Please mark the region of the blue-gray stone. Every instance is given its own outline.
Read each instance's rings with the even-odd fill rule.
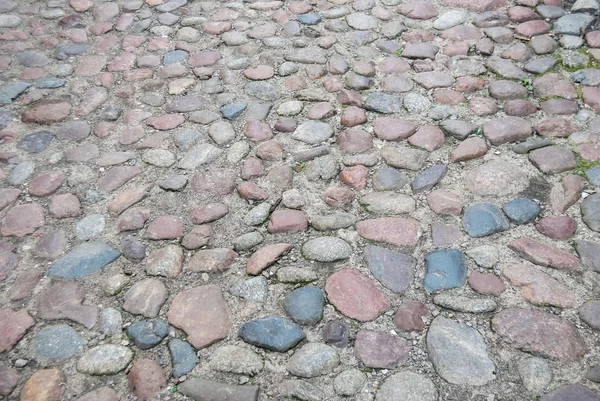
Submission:
[[[376,112],[384,114],[399,113],[402,109],[402,98],[395,95],[391,95],[380,92],[375,92],[368,96],[366,100],[364,105],[365,109]]]
[[[410,286],[414,278],[414,269],[416,266],[416,260],[410,256],[378,246],[369,245],[365,247],[364,256],[366,263],[374,277],[386,287],[395,293],[404,293]]]
[[[35,357],[39,360],[65,360],[70,358],[82,350],[86,343],[83,337],[78,334],[76,330],[69,326],[64,324],[42,327],[35,335],[33,340]]]
[[[586,171],[586,175],[590,183],[596,187],[600,187],[600,166],[596,166]]]
[[[60,78],[56,78],[52,77],[54,78],[44,78],[37,81],[37,87],[41,89],[52,89],[62,87],[66,84],[65,80]]]
[[[438,164],[429,168],[418,175],[411,183],[413,192],[414,194],[418,194],[431,189],[440,181],[445,177],[448,171],[447,165],[443,164]]]
[[[30,160],[26,160],[16,165],[11,171],[9,175],[9,182],[14,185],[18,185],[22,184],[32,175],[35,170],[35,163]]]
[[[427,273],[424,279],[423,288],[428,292],[432,292],[437,290],[454,288],[463,286],[466,282],[467,274],[466,263],[464,254],[460,250],[454,249],[447,249],[430,252],[426,257]]]
[[[589,26],[594,20],[596,18],[584,13],[575,13],[573,14],[568,14],[561,17],[554,23],[553,29],[555,34],[559,34],[580,36],[583,31],[584,33]]]
[[[175,50],[173,51],[167,52],[163,57],[163,64],[166,65],[174,64],[185,60],[188,58],[189,53],[185,51],[181,50]]]
[[[127,334],[140,349],[144,350],[152,348],[161,342],[169,333],[169,327],[168,323],[160,319],[154,320],[145,320],[132,323],[126,330]]]
[[[316,25],[320,23],[321,22],[321,18],[319,14],[315,13],[304,13],[306,14],[302,14],[298,15],[297,20],[301,23],[305,25]]]
[[[286,312],[291,318],[295,322],[302,325],[313,325],[319,323],[323,316],[324,298],[322,293],[319,288],[312,286],[306,286],[292,291],[284,300],[283,305]]]
[[[31,153],[38,153],[44,150],[50,143],[54,137],[54,133],[50,131],[44,130],[27,134],[22,137],[17,144],[17,148],[24,150]]]
[[[505,215],[495,205],[488,203],[480,203],[469,206],[465,211],[463,218],[463,226],[468,235],[476,238],[488,236],[508,229],[510,224]]]
[[[5,129],[12,120],[13,116],[11,111],[6,109],[0,109],[0,130]]]
[[[182,150],[186,150],[190,149],[193,145],[197,143],[198,141],[204,134],[196,130],[190,129],[185,128],[177,131],[174,135],[175,142],[177,147]]]
[[[116,106],[107,106],[102,112],[100,117],[102,120],[109,121],[116,121],[121,115],[123,111],[122,107]]]
[[[526,224],[534,221],[536,217],[538,217],[541,212],[540,206],[532,200],[527,198],[517,198],[503,205],[503,209],[505,213],[512,222],[518,224]]]
[[[50,60],[44,53],[32,51],[27,51],[20,53],[16,54],[15,59],[16,57],[17,62],[22,65],[28,67],[42,67],[48,64]]]
[[[168,345],[170,351],[173,368],[173,377],[179,377],[185,375],[195,368],[199,361],[196,352],[190,344],[180,339],[170,339]]]
[[[83,54],[87,50],[87,46],[84,44],[68,44],[66,45],[62,45],[57,48],[55,54],[55,58],[59,60],[66,60],[68,57]]]
[[[14,82],[3,85],[0,89],[0,104],[9,104],[28,88],[32,85],[26,82]]]
[[[67,254],[52,264],[46,274],[51,277],[67,278],[67,279],[84,277],[97,271],[115,260],[120,256],[120,252],[107,243],[100,241],[82,243],[77,246]]]
[[[389,167],[383,167],[378,170],[373,176],[372,181],[373,188],[378,191],[384,191],[397,190],[403,188],[409,181],[408,176],[404,173],[396,169]]]
[[[237,104],[232,104],[224,106],[222,106],[220,110],[224,118],[231,120],[233,120],[237,118],[246,110],[247,106],[247,104],[243,103],[235,103]]]
[[[273,106],[271,103],[250,103],[246,111],[246,121],[255,120],[265,120],[267,117]]]
[[[239,331],[239,336],[246,342],[261,348],[279,352],[285,352],[292,348],[305,338],[305,334],[298,325],[287,319],[276,316],[270,316],[251,321],[242,325]]]
[[[600,232],[600,193],[596,193],[589,196],[581,203],[581,207],[582,219],[587,226],[592,230],[596,232]]]

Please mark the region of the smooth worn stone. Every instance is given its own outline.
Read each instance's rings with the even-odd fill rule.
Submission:
[[[348,344],[348,327],[343,323],[337,320],[333,320],[326,323],[323,327],[322,335],[324,343],[330,344],[336,347],[341,348],[345,348]]]
[[[467,280],[466,261],[464,255],[460,250],[454,249],[431,251],[426,257],[427,273],[423,282],[423,288],[428,292],[432,292],[437,290],[454,288],[463,286]]]
[[[395,147],[387,146],[382,149],[381,154],[384,160],[389,166],[397,168],[406,169],[414,171],[420,171],[429,156],[429,151],[406,147]]]
[[[334,380],[334,389],[336,394],[344,396],[351,396],[355,395],[361,391],[365,384],[367,379],[365,374],[361,371],[355,368],[351,368],[340,373]]]
[[[83,350],[86,342],[74,329],[67,325],[61,324],[62,325],[46,326],[37,332],[34,338],[34,352],[37,359],[50,362],[61,360],[65,360],[70,358]]]
[[[293,233],[306,230],[308,223],[308,219],[303,211],[289,210],[281,209],[283,210],[277,210],[272,213],[267,229],[269,233]]]
[[[481,165],[466,173],[465,178],[465,186],[468,191],[476,195],[483,196],[497,196],[514,195],[526,189],[530,182],[529,174],[519,166],[511,162],[507,162],[502,160],[492,160]]]
[[[430,152],[432,152],[438,149],[444,145],[445,139],[443,131],[436,126],[426,125],[419,128],[416,133],[409,138],[408,143],[413,146],[424,149]],[[429,115],[431,116],[431,111]]]
[[[117,221],[117,227],[120,232],[125,231],[129,231],[136,230],[140,229],[144,227],[145,223],[150,217],[150,209],[134,207],[128,209],[120,215]]]
[[[495,379],[496,368],[489,356],[487,347],[481,334],[475,329],[461,323],[439,316],[432,323],[427,334],[427,351],[436,371],[442,378],[451,383],[458,384],[480,386]]]
[[[393,369],[407,361],[411,346],[409,342],[386,332],[367,330],[360,330],[356,336],[354,351],[356,356],[366,366],[374,368]]]
[[[314,271],[302,268],[298,268],[289,266],[279,268],[277,272],[277,277],[280,282],[287,283],[295,284],[304,283],[309,283],[314,281],[318,278]]]
[[[0,352],[10,351],[25,334],[28,329],[35,323],[25,308],[18,311],[14,311],[9,308],[2,308],[0,311]]]
[[[142,171],[139,167],[129,166],[117,166],[112,168],[99,180],[98,184],[98,188],[103,191],[107,192],[111,192],[125,184],[127,182],[139,175]]]
[[[568,321],[560,317],[538,310],[515,308],[508,308],[496,314],[492,320],[492,329],[512,347],[565,363],[578,361],[588,352],[584,341],[575,327]]]
[[[481,273],[474,270],[470,275],[468,279],[469,286],[475,291],[480,294],[485,295],[494,295],[498,296],[505,290],[505,286],[501,279],[492,273]]]
[[[438,391],[434,383],[428,378],[423,375],[407,371],[396,373],[386,379],[377,392],[375,401],[389,401],[409,399],[413,401],[434,401],[438,399]]]
[[[283,304],[284,309],[293,321],[301,325],[313,325],[318,323],[323,317],[324,299],[322,292],[319,288],[311,286],[302,287],[293,291],[284,299]]]
[[[578,310],[579,316],[582,321],[583,321],[595,330],[600,330],[600,301],[595,300],[585,302]]]
[[[305,336],[304,332],[294,323],[284,318],[276,316],[270,316],[251,321],[242,325],[239,331],[240,338],[250,344],[273,351],[280,352],[285,352],[292,348],[302,340]]]
[[[416,74],[413,79],[418,84],[427,89],[439,88],[444,87],[449,87],[453,85],[454,81],[451,75],[445,72],[428,71],[426,72],[420,72]]]
[[[164,372],[160,365],[153,360],[144,358],[136,360],[128,374],[128,381],[130,389],[134,392],[138,400],[143,401],[151,401],[162,389],[166,388],[167,384]]]
[[[387,167],[383,167],[378,170],[372,177],[372,185],[375,190],[380,191],[391,191],[400,189],[404,187],[409,181],[408,176],[404,173],[396,169]]]
[[[354,193],[351,189],[344,187],[333,187],[327,189],[323,194],[321,198],[330,206],[336,208],[343,208],[351,204],[354,199]]]
[[[334,213],[332,214],[312,217],[310,223],[313,228],[319,231],[325,231],[336,230],[342,228],[346,228],[351,226],[355,224],[357,218],[353,215],[348,213]]]
[[[539,232],[548,237],[555,240],[565,240],[571,237],[575,233],[577,226],[576,220],[568,216],[548,216],[539,220],[536,224],[536,228]]]
[[[600,194],[593,194],[589,196],[582,202],[581,207],[582,218],[584,222],[591,230],[596,232],[600,232]]]
[[[373,147],[373,142],[371,134],[359,128],[351,128],[343,131],[338,137],[336,141],[342,152],[347,153],[360,153],[368,150]]]
[[[550,202],[553,210],[558,213],[563,213],[567,210],[579,200],[584,186],[585,178],[572,174],[564,176],[560,183],[555,184],[551,190],[550,195]]]
[[[129,260],[133,262],[139,262],[145,258],[146,246],[141,242],[136,239],[129,237],[122,239],[121,246],[121,250],[124,257]]]
[[[579,13],[575,14],[568,14],[561,17],[555,21],[553,28],[554,34],[561,34],[574,35],[579,36],[581,32],[585,32],[586,30],[593,21],[594,17],[590,15],[583,13]]]
[[[263,302],[266,300],[268,293],[268,283],[266,278],[262,276],[257,276],[259,277],[254,277],[239,283],[233,286],[229,291],[231,294],[250,301],[257,302]]]
[[[81,324],[90,330],[96,323],[98,308],[90,305],[82,305],[85,295],[85,291],[82,285],[78,283],[56,281],[47,289],[42,292],[38,298],[38,312],[40,317],[47,320],[68,319]]]
[[[257,250],[248,260],[246,267],[246,271],[248,274],[255,275],[260,274],[263,270],[277,262],[280,258],[289,252],[293,248],[293,244],[283,243],[274,244],[268,245]]]
[[[149,349],[159,344],[169,333],[169,326],[164,320],[159,319],[152,321],[148,320],[138,321],[133,323],[127,328],[126,333],[133,341],[137,347],[143,350]]]
[[[101,234],[104,229],[105,225],[105,219],[103,215],[97,214],[91,214],[78,221],[75,225],[75,233],[76,237],[80,240],[87,240],[92,239],[97,237]]]
[[[551,140],[543,138],[545,139],[531,139],[520,143],[513,146],[513,152],[520,154],[524,154],[528,153],[533,150],[554,144]]]
[[[534,150],[529,153],[529,157],[532,163],[542,172],[548,174],[557,174],[577,168],[577,162],[573,152],[565,148],[557,146],[549,146]]]
[[[31,153],[37,153],[41,152],[48,147],[54,137],[54,133],[52,131],[44,130],[23,135],[16,144],[17,148],[24,150]]]
[[[182,237],[183,224],[182,220],[178,216],[172,215],[165,215],[159,217],[149,224],[145,235],[150,239],[156,240],[175,239]]]
[[[30,105],[23,111],[22,118],[23,122],[30,122],[44,125],[47,124],[52,124],[63,121],[69,116],[71,109],[71,104],[63,100],[57,99],[46,99]]]
[[[50,267],[47,274],[52,277],[69,278],[80,278],[91,274],[103,268],[115,260],[120,256],[120,252],[107,243],[98,241],[80,244],[60,259],[54,262]]]
[[[223,383],[201,378],[191,378],[178,385],[178,390],[183,394],[197,401],[205,400],[220,401],[227,401],[231,400],[242,401],[257,401],[259,394],[259,386],[245,385],[232,385]]]
[[[572,253],[553,246],[539,240],[531,238],[522,238],[510,242],[507,246],[521,257],[527,260],[538,265],[563,270],[577,270],[579,267],[579,261]]]
[[[481,157],[485,155],[488,151],[487,146],[485,142],[482,138],[476,137],[468,138],[459,144],[450,155],[450,162],[456,162],[465,161]]]
[[[527,97],[528,93],[527,89],[519,83],[512,81],[502,80],[491,82],[488,88],[490,96],[496,99],[501,100],[508,100],[522,98]]]
[[[373,320],[381,314],[389,309],[389,301],[385,295],[378,290],[366,276],[362,275],[359,271],[352,269],[344,269],[335,273],[328,278],[325,289],[329,300],[340,312],[349,317],[363,322]]]
[[[333,131],[330,125],[326,123],[318,121],[311,120],[298,126],[294,132],[292,136],[294,139],[310,144],[319,144],[327,140],[333,135]]]
[[[57,401],[62,399],[64,392],[64,386],[65,378],[63,372],[55,368],[50,369],[37,370],[27,381],[21,391],[20,398],[21,401]]]
[[[542,74],[547,72],[554,68],[557,64],[557,60],[552,57],[544,57],[536,59],[530,61],[523,67],[525,71],[535,74]]]
[[[318,237],[320,238],[315,238],[308,241],[302,246],[302,255],[307,259],[322,262],[333,262],[339,260],[347,259],[352,254],[352,249],[346,241],[336,237]]]
[[[26,182],[33,173],[35,169],[36,165],[33,161],[28,160],[19,163],[10,171],[9,178],[9,182],[14,185],[20,185]]]
[[[134,354],[132,350],[125,346],[109,344],[103,344],[90,349],[83,354],[77,363],[77,371],[91,375],[112,375],[124,370],[133,358]]]
[[[134,284],[127,292],[124,297],[123,309],[128,312],[135,315],[140,314],[148,318],[154,318],[157,316],[160,309],[166,300],[168,295],[168,291],[166,287],[161,281],[154,279],[145,279]]]
[[[415,246],[422,233],[420,224],[415,219],[393,218],[385,218],[373,219],[360,221],[356,223],[356,228],[360,236],[369,240],[384,242],[393,245],[410,247]]]
[[[502,209],[511,222],[521,225],[522,224],[527,224],[534,221],[538,217],[541,212],[540,206],[532,200],[528,198],[517,198],[503,205]]]
[[[16,369],[8,367],[0,367],[0,396],[6,397],[10,395],[20,382],[21,376]]]
[[[10,295],[9,297],[11,301],[18,301],[23,299],[29,296],[37,285],[41,279],[43,274],[40,270],[28,270],[19,275],[16,279],[14,284],[12,285]]]
[[[415,202],[411,197],[403,194],[396,194],[392,192],[383,192],[381,193],[371,193],[360,198],[359,203],[368,211],[375,214],[388,215],[394,215],[414,212],[415,208]]]
[[[220,372],[241,374],[253,376],[260,372],[264,368],[264,363],[261,357],[253,351],[242,347],[231,345],[225,345],[213,351],[209,364],[212,369]]]
[[[240,235],[233,240],[233,247],[236,251],[245,250],[249,250],[262,243],[264,239],[263,235],[257,231],[253,231],[248,233]]]
[[[457,215],[461,214],[463,205],[460,196],[452,192],[444,190],[436,190],[431,192],[427,197],[427,202],[432,211],[438,214]]]
[[[364,108],[367,110],[384,114],[399,113],[402,109],[402,98],[398,96],[385,94],[386,93],[376,92],[369,95],[365,101]]]
[[[120,334],[122,331],[123,322],[121,314],[117,309],[111,308],[105,308],[100,312],[99,321],[99,326],[100,332],[106,335],[111,335]]]
[[[450,294],[451,293],[442,293],[434,296],[433,302],[437,305],[445,308],[465,313],[485,313],[494,311],[497,307],[497,303],[494,300],[485,298],[476,298],[467,296]]]
[[[340,361],[338,353],[336,350],[328,345],[320,343],[308,343],[296,351],[287,364],[287,369],[292,375],[305,378],[311,378],[331,373]]]
[[[200,224],[209,223],[217,220],[225,216],[229,213],[229,207],[222,203],[210,203],[210,204],[192,209],[190,212],[190,218],[193,224]]]
[[[564,385],[560,387],[552,392],[545,395],[539,401],[567,401],[571,400],[590,401],[596,401],[600,400],[600,394],[580,384],[572,384],[568,385]]]
[[[535,357],[530,357],[519,362],[518,367],[519,376],[520,376],[524,387],[529,391],[535,394],[542,394],[550,383],[552,379],[552,371],[547,361],[543,359]]]
[[[485,237],[496,233],[508,230],[509,226],[509,222],[505,215],[495,205],[488,203],[478,203],[470,206],[466,208],[463,218],[463,226],[468,235],[475,238]]]
[[[44,225],[43,211],[40,205],[36,203],[28,203],[30,204],[17,205],[10,208],[2,221],[2,225],[0,231],[1,235],[7,237],[11,236],[22,237],[34,233],[36,230]]]
[[[521,287],[521,293],[525,299],[532,304],[541,306],[548,305],[564,308],[575,307],[577,304],[576,295],[565,286],[549,275],[527,264],[512,266],[507,266],[503,268],[503,275],[508,278],[512,285],[517,287]]]
[[[37,176],[32,179],[29,184],[29,193],[34,196],[39,197],[46,197],[52,194],[61,187],[65,179],[64,173],[60,172],[45,172]]]
[[[188,336],[187,340],[195,347],[199,349],[204,348],[226,337],[232,326],[232,321],[231,312],[225,300],[219,287],[212,285],[204,285],[180,292],[173,301],[167,315],[170,324],[185,331]],[[205,308],[199,310],[195,305],[205,305]]]
[[[576,249],[581,261],[582,265],[591,269],[596,272],[600,271],[600,243],[596,242],[578,239],[574,241]]]
[[[407,255],[380,247],[369,245],[364,249],[364,258],[373,276],[383,284],[387,288],[396,293],[402,293],[410,287],[414,278],[413,271],[416,265],[416,261],[411,257]]]
[[[168,345],[169,350],[173,367],[173,377],[180,377],[188,373],[195,368],[199,361],[195,351],[188,342],[174,338],[169,340]]]
[[[509,142],[521,141],[527,139],[532,133],[532,127],[530,123],[524,119],[519,117],[507,117],[483,123],[483,133],[486,138],[493,145],[500,145]]]
[[[393,322],[398,329],[405,332],[411,332],[413,331],[420,332],[424,330],[425,326],[424,320],[430,318],[431,314],[424,304],[419,301],[410,301],[400,305],[394,315]]]
[[[445,164],[438,164],[429,168],[418,175],[414,179],[411,184],[412,188],[414,194],[418,194],[431,189],[445,177],[448,171],[448,166]]]

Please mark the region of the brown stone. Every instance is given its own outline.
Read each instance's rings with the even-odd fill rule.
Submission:
[[[127,292],[124,297],[123,309],[128,312],[135,315],[139,314],[149,318],[155,318],[158,314],[159,310],[167,299],[168,293],[166,286],[160,281],[156,279],[146,279],[134,284]]]
[[[529,153],[529,159],[540,171],[546,174],[557,174],[577,168],[577,161],[572,151],[566,148],[558,146],[547,146],[542,148],[536,149]]]
[[[489,121],[483,124],[483,132],[485,137],[489,140],[492,145],[500,145],[509,142],[521,141],[526,139],[532,135],[532,125],[526,120],[519,117],[505,117],[498,119]]]
[[[364,110],[358,107],[354,106],[350,106],[343,109],[340,119],[340,124],[349,127],[353,127],[367,122],[367,118],[366,114]]]
[[[253,141],[257,142],[264,141],[271,139],[273,135],[272,131],[268,124],[264,122],[256,120],[252,120],[247,123],[245,129],[244,133],[246,137]]]
[[[15,344],[23,337],[26,332],[34,323],[34,321],[28,313],[27,309],[22,309],[16,312],[9,308],[2,308],[0,311],[0,353],[12,349]]]
[[[4,237],[12,236],[23,237],[36,231],[36,229],[44,225],[44,221],[43,210],[39,204],[35,203],[31,203],[29,204],[19,205],[15,206],[8,210],[2,222],[2,226],[0,232]]]
[[[76,195],[72,194],[60,194],[62,195],[57,195],[51,198],[51,201],[49,207],[49,211],[52,216],[58,218],[78,217],[81,213],[81,207],[80,202]]]
[[[265,200],[269,198],[269,194],[264,190],[254,183],[249,181],[245,181],[237,185],[237,190],[240,197],[247,200],[260,201]]]
[[[585,178],[576,175],[570,174],[565,176],[564,176],[561,182],[554,185],[551,190],[550,195],[550,202],[553,210],[558,213],[563,213],[567,210],[579,200],[585,184]]]
[[[177,239],[182,236],[183,228],[183,222],[177,215],[165,215],[156,219],[151,223],[149,225],[146,231],[146,236],[151,239],[157,240],[172,239]]]
[[[163,370],[154,360],[143,358],[145,359],[140,359],[135,362],[128,374],[128,381],[130,389],[134,392],[139,401],[151,401],[162,389],[166,388],[167,384]]]
[[[433,212],[438,214],[459,215],[461,214],[463,205],[460,196],[450,191],[444,190],[435,190],[430,193],[427,197],[427,201],[429,206]]]
[[[348,167],[343,169],[340,174],[340,180],[345,184],[355,189],[364,189],[367,183],[367,179],[369,168],[362,165],[355,165],[357,166]]]
[[[411,347],[410,342],[383,331],[361,330],[357,333],[354,347],[354,351],[357,358],[361,360],[365,366],[384,369],[393,369],[407,361]]]
[[[246,267],[247,274],[254,275],[260,274],[263,270],[277,262],[280,258],[289,252],[293,248],[293,244],[283,243],[279,243],[277,244],[267,245],[257,250],[248,260]]]
[[[64,390],[65,378],[62,372],[58,369],[44,369],[36,372],[28,379],[23,388],[20,395],[20,401],[58,401],[62,400]]]
[[[190,218],[193,224],[202,224],[211,222],[219,219],[225,216],[229,213],[229,209],[227,205],[222,203],[212,203],[204,206],[194,208],[189,212]]]
[[[484,156],[487,152],[487,146],[485,142],[482,138],[473,137],[466,139],[457,146],[451,153],[449,158],[451,162],[456,162],[465,161],[477,158]]]
[[[533,263],[544,266],[562,270],[578,270],[579,266],[579,260],[572,254],[564,250],[557,248],[539,240],[531,238],[522,238],[508,243],[509,248],[525,259]]]
[[[213,228],[209,225],[202,225],[195,227],[182,238],[182,246],[188,249],[197,249],[203,246],[208,245],[211,240],[213,236]]]
[[[207,347],[216,342],[226,337],[233,324],[231,313],[219,287],[215,285],[204,285],[180,292],[174,299],[167,313],[167,317],[170,324],[185,331],[188,336],[187,341],[191,343],[195,348],[200,349]],[[202,309],[197,306],[202,304]]]
[[[392,245],[401,246],[407,246],[411,247],[416,245],[421,235],[421,227],[418,221],[411,219],[390,217],[388,218],[382,218],[360,221],[356,223],[356,228],[360,236],[369,240],[384,242]]]
[[[425,327],[424,318],[427,319],[431,317],[431,313],[421,301],[410,301],[400,305],[394,315],[393,322],[398,329],[405,332],[410,332],[414,331],[419,332],[423,331]]]
[[[436,126],[428,125],[421,126],[408,140],[408,143],[412,145],[426,150],[432,152],[440,148],[444,145],[445,141],[445,136],[442,130]]]
[[[32,294],[33,289],[35,288],[43,276],[44,272],[40,270],[27,270],[19,275],[15,281],[11,288],[10,297],[10,301],[18,301],[23,299]]]
[[[222,272],[228,269],[235,261],[239,256],[237,253],[230,249],[224,248],[216,248],[212,249],[200,250],[196,252],[186,265],[187,268],[194,272]]]
[[[498,296],[505,291],[505,286],[501,279],[492,273],[482,273],[475,271],[470,274],[468,280],[469,286],[475,291],[480,294],[485,295],[494,295]]]
[[[28,122],[49,125],[65,120],[69,116],[71,109],[71,104],[66,101],[59,99],[46,99],[28,106],[23,112],[22,117],[23,122]]]
[[[277,210],[272,213],[267,229],[269,233],[292,233],[306,230],[308,226],[308,218],[303,211],[285,209],[281,210]]]
[[[98,188],[102,190],[102,191],[111,192],[137,176],[142,172],[141,168],[133,166],[116,166],[107,171],[103,177],[99,180],[98,184]]]
[[[342,208],[352,203],[355,197],[354,193],[351,189],[344,187],[332,187],[328,188],[322,196],[322,199],[329,205],[336,208]]]
[[[380,139],[391,141],[406,139],[415,133],[418,125],[411,121],[401,120],[389,117],[379,117],[373,123],[373,130],[376,136]]]
[[[327,280],[325,288],[329,301],[343,314],[353,319],[363,322],[373,320],[389,309],[389,301],[385,295],[377,289],[371,281],[357,270],[351,269],[343,269],[330,276]]]
[[[576,220],[568,216],[550,216],[540,219],[536,224],[536,228],[539,232],[548,237],[555,240],[565,240],[573,236],[576,230],[577,226]]]
[[[373,147],[373,140],[371,134],[360,128],[349,128],[341,132],[336,141],[342,152],[351,154],[365,152]]]
[[[21,378],[21,376],[16,369],[8,367],[0,367],[0,396],[4,397],[9,396],[19,383]]]

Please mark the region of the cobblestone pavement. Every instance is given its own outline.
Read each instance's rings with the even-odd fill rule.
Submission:
[[[28,401],[202,400],[219,401],[283,400],[470,401],[600,401],[600,278],[600,31],[597,27],[599,1],[521,0],[321,0],[295,1],[85,0],[0,0],[0,399]]]

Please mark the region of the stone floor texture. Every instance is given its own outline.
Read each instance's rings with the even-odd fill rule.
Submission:
[[[598,0],[478,0],[117,0],[0,0],[0,399],[27,401],[203,400],[208,401],[305,400],[412,401],[600,401],[600,5]]]

